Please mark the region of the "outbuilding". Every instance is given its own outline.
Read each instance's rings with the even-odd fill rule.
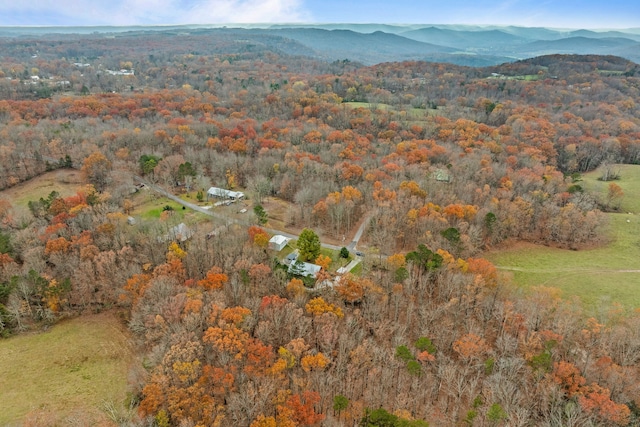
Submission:
[[[274,250],[279,252],[280,251],[286,246],[290,239],[284,236],[280,235],[274,235],[269,241],[269,249]]]

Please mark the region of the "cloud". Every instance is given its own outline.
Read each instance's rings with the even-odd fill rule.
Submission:
[[[54,2],[50,0],[31,0],[18,2],[0,2],[0,25],[62,25],[77,26],[100,25],[133,25],[243,23],[294,22],[302,22],[309,19],[309,13],[303,8],[301,0],[97,0],[90,1],[72,0],[61,0]]]

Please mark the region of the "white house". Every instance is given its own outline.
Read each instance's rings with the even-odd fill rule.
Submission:
[[[322,268],[318,265],[300,261],[299,261],[292,262],[289,266],[288,271],[293,274],[296,275],[309,277],[313,277],[315,278]]]
[[[274,235],[269,241],[269,249],[277,251],[280,251],[286,246],[290,239],[284,236],[280,235]]]
[[[234,201],[244,199],[245,196],[244,193],[229,190],[216,187],[210,187],[207,193],[207,197],[211,197],[234,200]]]

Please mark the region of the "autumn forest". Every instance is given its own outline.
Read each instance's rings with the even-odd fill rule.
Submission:
[[[615,181],[616,164],[640,164],[640,65],[615,56],[550,55],[483,68],[415,61],[365,65],[351,60],[323,61],[291,48],[287,38],[250,38],[231,32],[181,34],[141,31],[108,36],[103,34],[0,37],[0,189],[8,191],[60,171],[75,172],[81,182],[68,194],[53,188],[43,196],[0,199],[0,342],[91,313],[115,313],[137,349],[129,368],[126,405],[134,409],[128,419],[102,425],[291,427],[302,426],[620,426],[640,424],[640,313],[614,304],[593,310],[545,285],[524,292],[485,258],[485,252],[498,246],[526,242],[578,251],[607,243],[607,212],[619,211],[623,192]],[[267,242],[277,230],[298,237],[305,228],[339,250],[308,258],[322,267],[315,280],[293,274]],[[156,188],[204,207],[210,186],[245,192],[245,214],[230,206],[213,207],[211,215],[168,205],[156,216],[143,214],[144,205],[161,197]],[[607,198],[597,198],[582,187],[580,175],[599,169],[608,186]],[[340,275],[334,265],[340,257],[361,260],[352,272]],[[185,221],[193,232],[167,239],[170,229]],[[348,245],[360,226],[359,256]]]

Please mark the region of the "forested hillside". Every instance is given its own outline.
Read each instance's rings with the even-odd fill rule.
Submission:
[[[140,360],[130,373],[130,387],[137,410],[131,425],[186,426],[274,426],[635,425],[640,417],[640,317],[614,306],[586,315],[578,301],[561,299],[555,289],[541,286],[527,296],[503,279],[482,252],[508,239],[576,249],[605,241],[606,210],[615,209],[616,203],[603,204],[581,189],[580,174],[604,165],[640,162],[640,66],[615,56],[553,55],[481,69],[426,62],[392,62],[369,66],[346,60],[326,62],[308,58],[306,47],[288,39],[222,32],[201,36],[160,33],[0,39],[0,188],[8,189],[59,168],[78,169],[84,183],[72,196],[53,191],[48,196],[0,201],[0,331],[5,337],[91,311],[120,310],[137,341]],[[140,213],[140,207],[156,196],[141,181],[176,194],[205,193],[210,186],[246,192],[251,209],[268,200],[282,208],[279,231],[295,233],[306,227],[338,245],[367,220],[360,248],[366,248],[362,271],[335,279],[336,272],[325,259],[318,282],[329,279],[333,286],[317,287],[289,273],[256,224],[269,215],[223,221],[219,216],[191,216],[170,205],[156,217]],[[172,227],[187,220],[194,234],[167,238]]]

